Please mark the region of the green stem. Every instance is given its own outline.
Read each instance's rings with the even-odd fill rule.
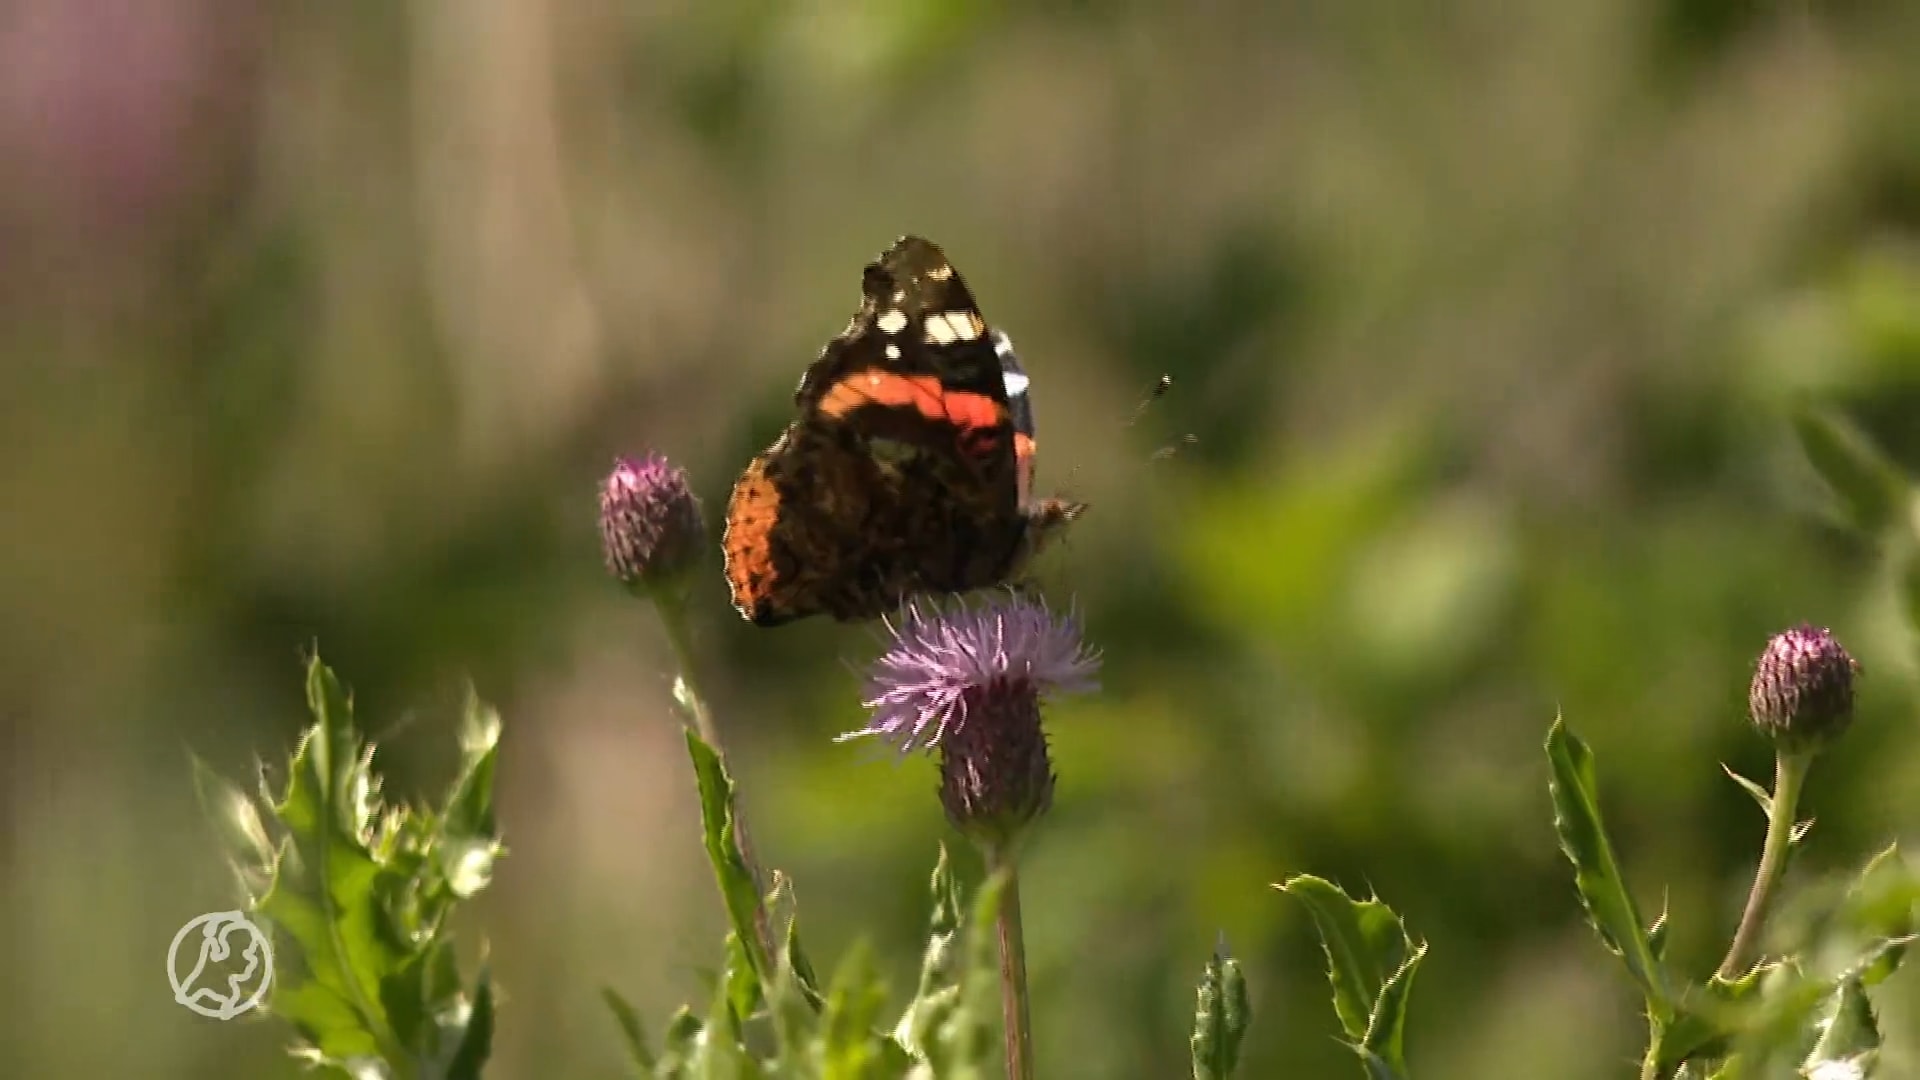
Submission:
[[[1005,1060],[1008,1080],[1031,1080],[1034,1074],[1028,987],[1017,867],[1010,844],[996,844],[985,851],[989,873],[1000,875],[1003,881],[998,909],[997,922],[1001,968]]]
[[[655,595],[655,605],[674,656],[677,670],[676,696],[691,714],[695,730],[723,764],[727,764],[727,755],[711,710],[699,689],[695,674],[694,655],[683,595]],[[759,970],[770,973],[774,959],[778,955],[765,905],[765,882],[751,845],[744,813],[736,799],[732,811],[734,832],[742,860],[755,886],[754,926],[761,962]]]
[[[1656,1055],[1658,1039],[1658,1022],[1650,1022],[1652,1030],[1647,1053],[1643,1060],[1640,1074],[1641,1080],[1660,1080]]]
[[[1797,805],[1813,755],[1807,752],[1790,753],[1780,752],[1776,760],[1776,776],[1768,816],[1768,826],[1758,869],[1745,909],[1728,951],[1715,976],[1723,980],[1734,979],[1746,970],[1764,924],[1770,900],[1784,869],[1791,845]]]

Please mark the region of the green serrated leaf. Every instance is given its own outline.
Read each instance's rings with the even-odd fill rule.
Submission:
[[[997,936],[995,928],[1006,879],[997,874],[989,878],[978,891],[960,926],[962,959],[950,1005],[944,1010],[932,1033],[926,1055],[938,1076],[984,1080],[995,1052],[994,1035],[999,1017],[999,974],[996,959]]]
[[[877,1059],[874,1070],[874,1076],[880,1078],[906,1077],[917,1075],[916,1071],[924,1066],[893,1039],[883,1035],[876,1035]]]
[[[689,726],[684,733],[695,773],[701,802],[704,842],[733,931],[748,945],[747,952],[755,978],[763,977],[769,965],[760,954],[757,921],[761,916],[760,893],[739,847],[734,807],[735,787],[718,754]]]
[[[1661,913],[1656,918],[1648,930],[1647,937],[1649,949],[1656,962],[1663,962],[1670,929],[1668,909],[1668,897],[1663,894]]]
[[[1394,1067],[1392,1063],[1363,1046],[1356,1048],[1367,1076],[1373,1080],[1407,1080],[1406,1075]]]
[[[881,1038],[873,1029],[885,1000],[885,991],[876,975],[865,944],[856,944],[837,969],[830,985],[821,1019],[818,1055],[823,1076],[830,1078],[861,1078],[870,1076],[882,1058]]]
[[[1375,1006],[1388,981],[1402,969],[1415,949],[1398,915],[1378,900],[1355,901],[1338,886],[1317,876],[1300,874],[1275,887],[1304,903],[1315,924],[1328,960],[1328,977],[1333,989],[1335,1011],[1350,1041],[1357,1043],[1365,1041]]]
[[[689,1069],[694,1055],[703,1039],[704,1029],[700,1018],[687,1006],[682,1005],[671,1017],[663,1033],[662,1048],[654,1072],[660,1076],[679,1076]]]
[[[483,964],[478,974],[471,1007],[465,1018],[461,1035],[445,1074],[447,1080],[479,1080],[482,1070],[490,1055],[494,1030],[494,1002],[490,970]]]
[[[1653,1055],[1661,1078],[1671,1076],[1690,1062],[1724,1057],[1734,1037],[1745,1028],[1750,1004],[1758,994],[1763,968],[1757,968],[1739,978],[1728,980],[1714,976],[1703,986],[1694,988],[1678,1003],[1674,1016],[1655,1030]]]
[[[216,772],[197,755],[189,755],[197,799],[203,810],[217,828],[223,849],[236,868],[262,875],[269,871],[276,853],[276,846],[268,832],[255,800]]]
[[[1237,1066],[1242,1042],[1250,1021],[1250,1010],[1244,976],[1239,964],[1226,952],[1224,938],[1208,961],[1196,990],[1196,1014],[1190,1044],[1194,1080],[1226,1080]]]
[[[797,905],[790,878],[776,870],[772,873],[774,885],[768,896],[765,906],[765,911],[783,913],[785,924],[782,955],[777,966],[785,968],[808,1006],[816,1013],[824,1006],[824,996],[820,990],[817,976],[800,938]]]
[[[1916,934],[1913,908],[1920,885],[1899,854],[1895,843],[1872,858],[1849,890],[1844,904],[1846,917],[1852,931],[1866,941],[1863,953],[1850,972],[1868,988],[1877,985],[1897,970]]]
[[[1721,1060],[1716,1073],[1732,1080],[1773,1076],[1802,1059],[1813,1045],[1821,1015],[1832,999],[1834,987],[1829,979],[1810,976],[1795,959],[1787,958],[1760,964],[1741,979],[1752,986],[1741,1004],[1742,1014],[1731,1018],[1728,1026],[1736,1028],[1727,1056]]]
[[[936,1024],[952,1009],[956,992],[952,989],[955,973],[962,958],[956,950],[956,939],[961,920],[959,896],[946,848],[942,843],[931,881],[932,908],[929,937],[915,994],[894,1030],[895,1039],[912,1052],[925,1054],[930,1035]]]
[[[354,1075],[395,1075],[469,1078],[477,1075],[491,1045],[494,993],[485,972],[471,1002],[464,993],[443,920],[455,897],[447,889],[443,863],[463,861],[437,845],[439,822],[452,818],[451,812],[382,806],[372,753],[353,723],[352,702],[336,677],[315,655],[307,664],[306,690],[312,719],[289,763],[284,788],[255,803],[199,766],[196,784],[212,805],[225,809],[246,845],[257,849],[261,836],[279,832],[262,894],[252,908],[280,938],[269,1011],[292,1024],[300,1037],[295,1051],[311,1062]],[[493,840],[491,808],[472,817],[475,843]]]
[[[755,1014],[762,1000],[760,981],[754,973],[747,949],[737,933],[729,932],[724,940],[725,961],[722,978],[726,988],[726,995],[736,1016],[744,1020]]]
[[[502,725],[497,712],[480,700],[470,685],[460,727],[461,770],[438,816],[438,838],[434,844],[439,860],[439,870],[454,898],[467,899],[490,884],[493,866],[501,851],[493,803],[494,777]]]
[[[1806,457],[1837,497],[1849,522],[1865,533],[1878,535],[1901,520],[1910,492],[1906,478],[1862,432],[1833,412],[1805,405],[1795,411],[1792,423]]]
[[[1654,956],[1641,919],[1607,835],[1598,800],[1593,758],[1590,749],[1556,717],[1545,742],[1551,770],[1549,784],[1555,812],[1555,825],[1563,851],[1574,866],[1576,888],[1589,919],[1607,947],[1618,955],[1644,994],[1650,1014],[1657,1024],[1670,1018],[1674,1008],[1664,974]]]
[[[1850,1064],[1860,1067],[1859,1077],[1868,1075],[1881,1047],[1881,1036],[1866,989],[1857,978],[1842,981],[1835,993],[1832,1004],[1824,1019],[1824,1028],[1803,1066],[1809,1073],[1824,1065]]]
[[[1738,773],[1723,763],[1723,771],[1755,800],[1764,815],[1770,817],[1772,810],[1772,797],[1764,786]]]
[[[1427,946],[1423,942],[1415,947],[1402,966],[1389,977],[1375,1002],[1361,1047],[1363,1060],[1380,1062],[1393,1070],[1392,1075],[1403,1078],[1407,1076],[1403,1047],[1407,1008],[1413,978],[1427,951]]]
[[[715,986],[703,1025],[703,1033],[693,1051],[688,1067],[695,1076],[717,1080],[740,1080],[759,1075],[758,1067],[742,1044],[741,1016],[735,1011],[728,979],[724,977],[715,980]]]
[[[602,987],[600,993],[620,1030],[628,1062],[635,1077],[652,1076],[656,1059],[650,1047],[638,1012],[624,997],[611,987]]]
[[[280,976],[273,987],[269,1012],[291,1022],[301,1031],[303,1041],[326,1060],[342,1060],[362,1056],[379,1056],[383,1049],[374,1034],[367,1029],[353,1003],[343,994],[318,982],[310,980],[296,981]]]
[[[368,845],[375,785],[351,719],[351,706],[334,675],[315,657],[309,664],[308,697],[316,721],[303,738],[290,766],[286,792],[272,810],[288,834],[275,865],[270,885],[256,908],[293,941],[306,973],[324,992],[301,993],[299,984],[287,976],[276,980],[271,1006],[331,1057],[344,1057],[332,1048],[343,1043],[362,1047],[370,1042],[390,1062],[405,1061],[409,1055],[394,1026],[386,984],[402,977],[411,951],[393,936],[385,901],[404,885],[375,861]],[[342,1030],[339,1005],[345,1005],[354,1031]]]
[[[791,955],[789,951],[783,955],[765,989],[768,1018],[773,1029],[777,1064],[775,1075],[804,1076],[811,1071],[818,1012],[807,999],[790,961]]]

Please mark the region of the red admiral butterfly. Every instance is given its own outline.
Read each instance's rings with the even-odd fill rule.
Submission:
[[[959,593],[1007,582],[1043,542],[1084,510],[1084,504],[1030,499],[1035,443],[1027,376],[1005,335],[988,327],[966,285],[936,245],[906,235],[864,270],[862,304],[844,331],[828,343],[800,381],[794,398],[800,414],[772,445],[749,464],[732,489],[722,544],[733,606],[755,625],[772,626],[818,613],[846,621],[878,617],[915,593]]]

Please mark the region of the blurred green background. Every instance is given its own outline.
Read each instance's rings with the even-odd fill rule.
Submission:
[[[273,1022],[202,1020],[171,1002],[163,962],[173,931],[234,895],[190,785],[189,750],[236,776],[285,756],[301,724],[301,655],[314,643],[354,688],[397,799],[434,792],[450,777],[455,706],[469,675],[508,720],[499,805],[511,854],[464,928],[505,987],[495,1077],[614,1076],[619,1044],[595,991],[618,985],[658,1024],[717,961],[723,924],[703,855],[656,622],[600,571],[593,492],[614,453],[657,447],[691,468],[716,520],[734,474],[784,423],[795,378],[854,307],[860,266],[904,230],[941,242],[1029,363],[1044,440],[1040,482],[1094,506],[1038,573],[1055,599],[1077,598],[1107,659],[1103,693],[1052,712],[1058,805],[1030,852],[1025,893],[1041,1069],[1047,1076],[1181,1076],[1195,979],[1219,931],[1248,967],[1256,1013],[1245,1076],[1350,1076],[1309,922],[1270,882],[1307,870],[1386,897],[1434,947],[1415,989],[1409,1050],[1419,1076],[1628,1076],[1643,1033],[1625,980],[1583,925],[1549,822],[1541,738],[1557,709],[1595,746],[1615,835],[1644,909],[1672,909],[1672,954],[1701,973],[1716,963],[1742,903],[1763,823],[1719,763],[1765,776],[1769,752],[1742,719],[1749,667],[1770,633],[1802,618],[1833,627],[1868,669],[1856,730],[1813,774],[1803,873],[1847,869],[1920,821],[1913,639],[1877,544],[1843,528],[1788,423],[1797,402],[1825,400],[1920,472],[1920,8],[1891,0],[1761,5],[1718,0],[1569,4],[678,3],[536,0],[258,5],[234,0],[12,0],[0,10],[0,866],[0,1074],[30,1078],[292,1076]],[[944,830],[931,767],[828,741],[861,721],[852,666],[875,653],[873,632],[815,621],[762,632],[729,611],[716,555],[697,602],[701,649],[763,856],[792,874],[816,959],[868,938],[903,996],[919,961],[926,877]],[[1886,993],[1891,1073],[1920,1071],[1920,993],[1908,971]],[[1162,373],[1174,389],[1129,425],[1134,405]]]

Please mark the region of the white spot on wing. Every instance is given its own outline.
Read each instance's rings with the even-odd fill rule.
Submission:
[[[894,360],[900,359],[901,353],[899,346],[892,344],[888,344],[885,349],[885,353],[888,358]]]
[[[1016,398],[1026,394],[1030,384],[1030,379],[1024,372],[1011,370],[1003,370],[1003,380],[1006,392],[1009,398]]]
[[[971,341],[979,337],[984,328],[977,315],[969,311],[960,310],[932,314],[927,317],[924,326],[925,339],[931,344],[946,345],[959,341]]]
[[[909,321],[908,316],[898,308],[892,308],[881,314],[875,322],[882,332],[891,335],[897,335],[906,327]]]

